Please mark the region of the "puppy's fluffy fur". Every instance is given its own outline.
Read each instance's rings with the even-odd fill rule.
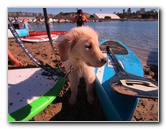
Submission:
[[[73,104],[76,102],[76,98],[78,90],[77,90],[80,78],[83,77],[85,78],[86,85],[87,101],[91,104],[92,104],[94,100],[93,93],[93,84],[95,80],[94,66],[95,67],[99,67],[103,66],[106,62],[107,60],[104,56],[100,50],[98,46],[98,36],[96,32],[92,28],[87,26],[82,26],[84,27],[76,27],[72,29],[65,35],[61,38],[57,39],[57,42],[54,43],[60,55],[61,59],[64,63],[64,65],[67,72],[69,70],[71,65],[74,67],[72,71],[69,75],[69,79],[71,87],[71,95],[69,100],[69,104]]]

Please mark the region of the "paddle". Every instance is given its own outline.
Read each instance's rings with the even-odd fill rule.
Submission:
[[[51,45],[53,53],[54,53],[56,60],[58,60],[57,57],[56,53],[53,46],[53,42],[51,37],[49,25],[48,23],[47,12],[46,8],[43,8],[44,15],[46,28],[48,39],[49,37],[49,41]],[[57,65],[58,69],[54,69],[63,75],[65,77],[67,77],[69,75],[73,68],[73,66],[70,66],[69,72],[68,70],[66,74],[60,72],[62,71],[58,70],[60,69],[60,65],[58,62]],[[49,74],[46,73],[44,73],[42,74],[47,76],[48,75],[49,76],[51,74],[47,73]]]
[[[46,29],[48,38],[49,38],[49,41],[53,52],[56,59],[57,61],[57,56],[53,46],[53,43],[50,32],[50,28],[48,23],[47,12],[46,8],[43,8],[44,16]],[[60,64],[58,62],[57,66],[59,70],[60,68]]]
[[[108,45],[106,48],[106,50],[108,55],[112,58],[118,69],[118,71],[111,79],[110,84],[113,90],[120,94],[132,96],[144,98],[158,98],[158,87],[156,82],[152,81],[142,77],[131,74],[125,71],[115,56],[112,50]],[[112,55],[112,56],[110,55],[111,53]]]

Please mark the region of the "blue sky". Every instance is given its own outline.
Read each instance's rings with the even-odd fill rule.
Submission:
[[[97,13],[111,13],[115,12],[118,13],[116,12],[122,13],[122,10],[125,9],[127,11],[128,8],[79,8],[78,6],[78,8],[84,10],[82,11],[90,14]],[[43,8],[8,8],[8,12],[32,12],[39,13],[43,13]],[[47,8],[47,13],[59,14],[61,12],[76,12],[76,10],[77,8]],[[131,8],[131,11],[134,12],[135,12],[141,8]],[[146,11],[148,11],[154,8],[145,8]]]

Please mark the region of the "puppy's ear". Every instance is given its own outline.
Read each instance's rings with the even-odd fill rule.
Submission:
[[[65,39],[63,40],[60,42],[59,42],[57,47],[60,57],[62,61],[65,61],[69,58],[70,52],[71,41],[70,43],[68,39]]]

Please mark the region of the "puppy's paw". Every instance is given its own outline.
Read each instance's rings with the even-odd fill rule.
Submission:
[[[76,97],[70,97],[69,100],[69,104],[72,105],[76,103]]]
[[[89,104],[93,104],[94,100],[94,96],[92,95],[88,95],[87,98],[87,100]]]

